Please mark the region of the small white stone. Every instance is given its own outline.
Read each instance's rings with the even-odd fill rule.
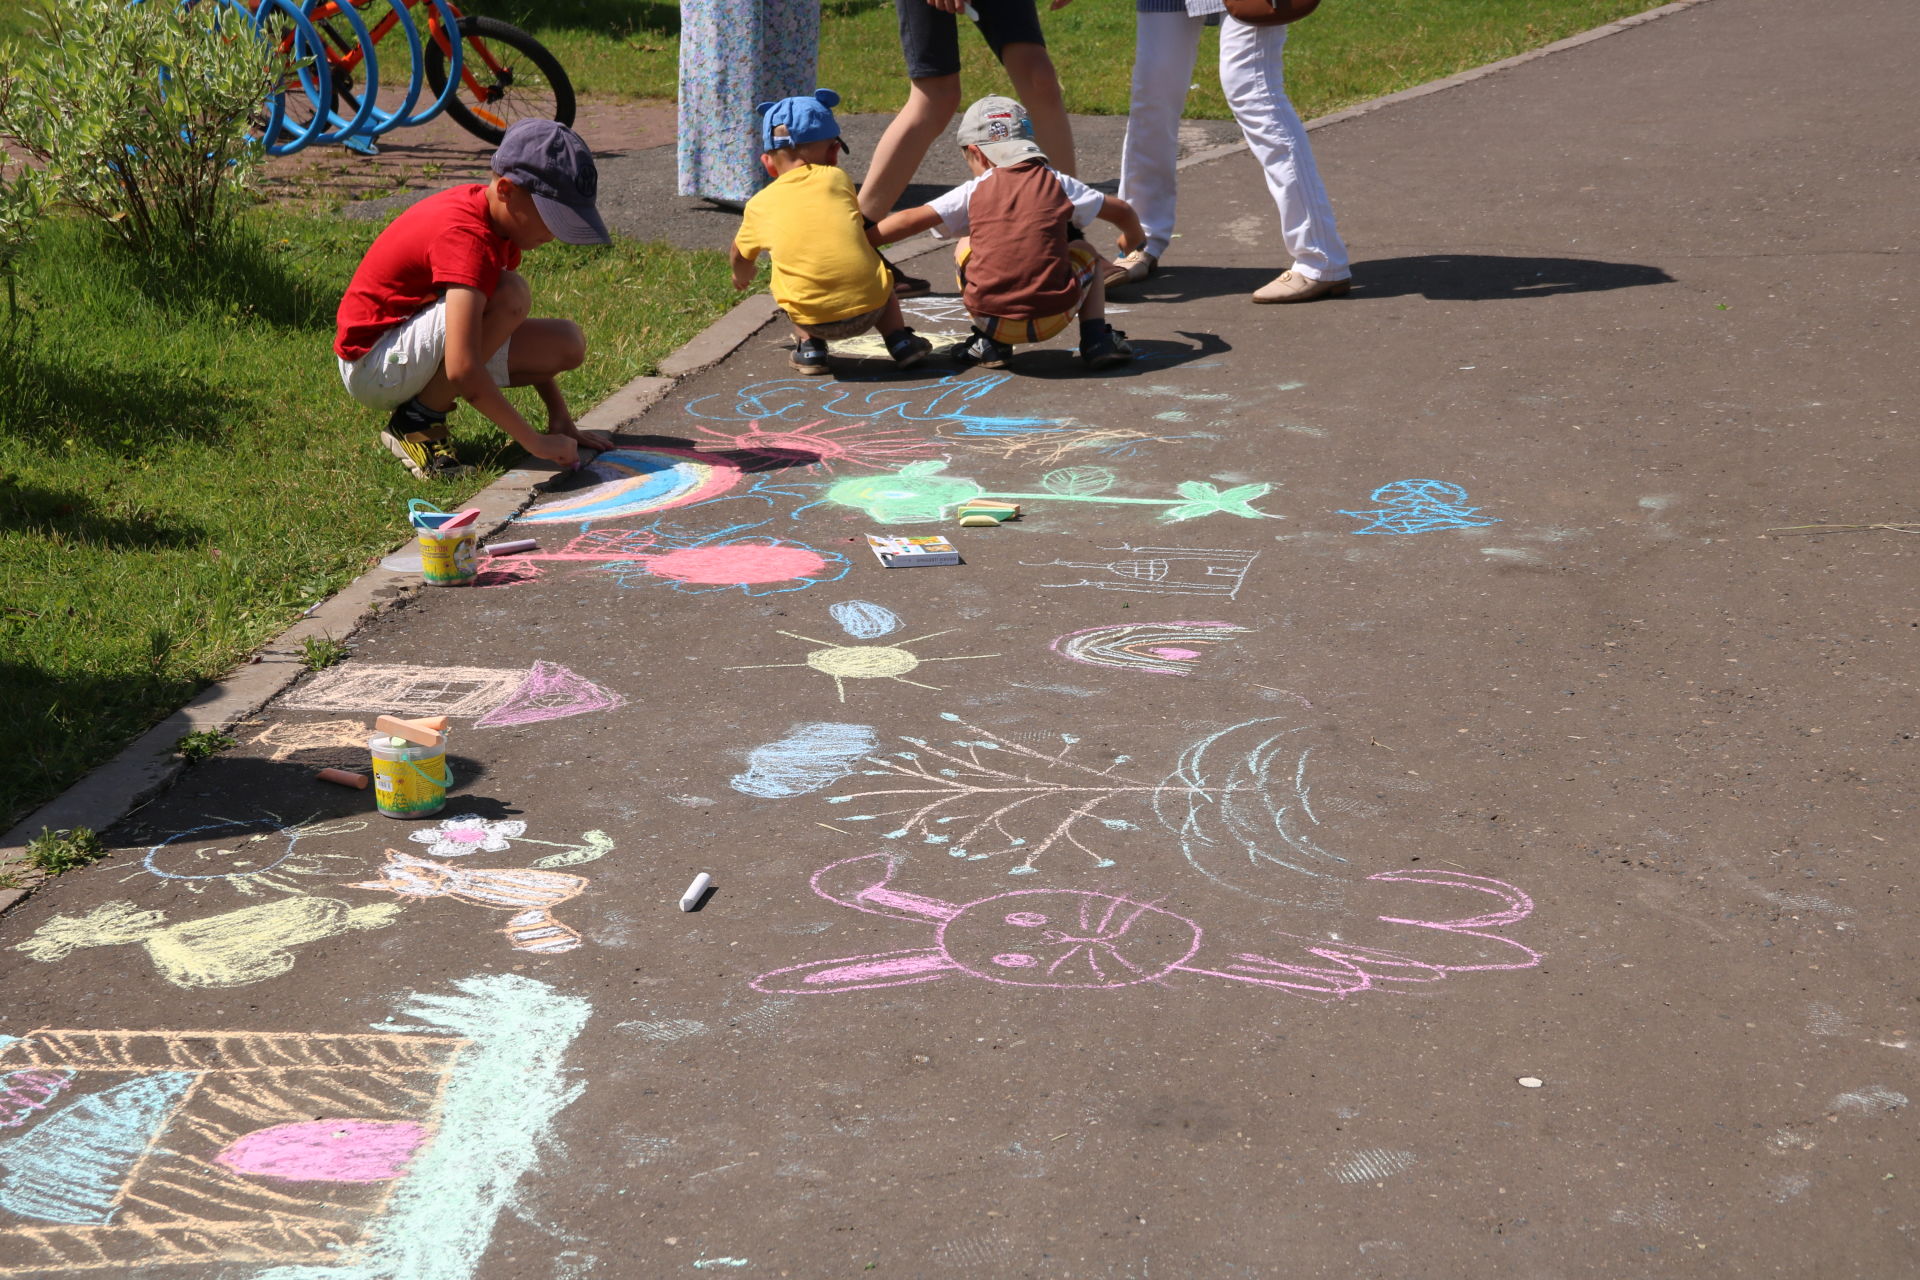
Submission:
[[[1535,1089],[1543,1087],[1544,1081],[1540,1078],[1528,1076],[1529,1077],[1520,1077],[1517,1081],[1521,1086],[1526,1088]]]

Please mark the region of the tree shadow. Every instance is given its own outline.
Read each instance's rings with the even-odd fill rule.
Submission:
[[[1351,300],[1363,301],[1413,296],[1452,301],[1484,301],[1522,299],[1675,283],[1666,271],[1655,266],[1590,259],[1474,254],[1430,254],[1355,262]],[[1136,300],[1177,302],[1249,294],[1274,277],[1272,267],[1221,267],[1174,264],[1142,283],[1116,294],[1114,300],[1124,306]]]
[[[333,328],[342,281],[324,287],[285,268],[273,244],[248,231],[239,231],[211,247],[188,256],[172,251],[151,262],[128,262],[125,276],[131,287],[163,311],[216,312],[242,319],[257,318],[279,327],[306,330]],[[181,281],[191,281],[191,286],[183,289]]]
[[[211,440],[226,434],[225,422],[247,399],[190,371],[162,372],[77,364],[56,348],[37,349],[0,377],[0,428],[23,440],[45,445],[68,441],[84,441],[90,446],[107,448],[119,458],[137,458],[148,448],[163,448],[182,439]]]
[[[0,530],[58,538],[69,543],[84,543],[124,550],[135,549],[146,550],[197,543],[204,535],[200,528],[148,519],[130,519],[101,510],[99,495],[88,492],[47,488],[8,474],[0,474]]]

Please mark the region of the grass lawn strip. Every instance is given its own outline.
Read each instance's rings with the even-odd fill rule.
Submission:
[[[418,495],[451,507],[499,476],[517,456],[502,433],[467,409],[452,420],[460,455],[479,469],[459,482],[415,482],[375,441],[382,417],[355,405],[342,391],[330,349],[336,299],[377,226],[259,211],[245,225],[262,252],[232,254],[175,273],[138,265],[101,247],[89,226],[57,224],[26,266],[38,336],[24,363],[0,371],[0,704],[9,708],[21,750],[0,786],[0,828],[68,785],[357,575],[404,536],[405,500]],[[622,241],[602,251],[555,245],[528,258],[537,311],[580,319],[592,344],[588,364],[563,382],[579,413],[657,364],[735,302],[723,256]],[[539,412],[531,392],[512,392],[524,412]]]

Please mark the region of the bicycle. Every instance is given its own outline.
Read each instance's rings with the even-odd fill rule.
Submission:
[[[315,143],[336,143],[367,149],[372,139],[395,128],[426,123],[442,111],[481,141],[496,145],[517,118],[549,118],[571,126],[577,109],[570,79],[554,55],[526,31],[498,19],[462,13],[451,0],[253,0],[242,0],[256,23],[299,67],[286,89],[271,105],[263,130],[269,152],[282,155]],[[398,108],[381,109],[376,102],[380,87],[377,47],[396,29],[402,31],[410,58],[410,77]],[[432,89],[433,102],[425,111],[414,113],[423,87]],[[379,4],[390,10],[369,26],[367,15]],[[410,10],[424,10],[424,32]]]

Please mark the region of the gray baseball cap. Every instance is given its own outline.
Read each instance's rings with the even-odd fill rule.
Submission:
[[[569,244],[608,245],[611,237],[596,207],[598,169],[585,142],[569,128],[549,119],[524,119],[508,127],[490,165],[496,175],[507,177],[531,196],[545,224],[558,240]]]
[[[1031,121],[1025,107],[1009,97],[994,95],[981,98],[968,107],[958,128],[957,137],[960,146],[975,145],[997,166],[1010,166],[1034,159],[1047,160],[1047,156],[1034,140]]]

